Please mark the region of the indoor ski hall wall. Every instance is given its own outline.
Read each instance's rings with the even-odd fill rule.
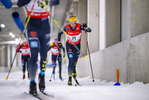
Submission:
[[[102,80],[112,81],[116,81],[116,69],[119,68],[120,70],[120,82],[123,82],[128,83],[126,82],[132,83],[135,81],[143,81],[144,83],[148,83],[149,81],[149,32],[149,0],[104,0],[105,2],[105,23],[104,21],[101,25],[100,21],[101,22],[100,16],[101,18],[100,12],[96,14],[99,14],[99,21],[100,25],[99,28],[99,32],[97,36],[99,38],[101,33],[100,33],[102,29],[101,26],[104,22],[105,26],[105,30],[103,31],[105,36],[105,49],[96,51],[95,48],[100,47],[100,41],[99,39],[98,45],[93,43],[97,40],[95,39],[91,39],[93,34],[95,35],[96,33],[90,33],[89,37],[90,51],[93,51],[91,55],[91,58],[93,67],[93,71],[95,78],[98,78]],[[90,66],[88,56],[87,57],[86,61],[82,58],[79,59],[77,68],[78,74],[78,76],[83,77],[85,77],[91,75]],[[88,23],[92,23],[92,20],[96,18],[90,15],[93,12],[88,11]],[[112,17],[115,17],[120,18],[119,24],[116,24],[118,20]],[[101,0],[99,0],[99,12],[100,10],[100,4]],[[115,25],[121,29],[119,30],[117,29],[114,25]],[[92,30],[96,29],[95,28],[91,26]],[[111,21],[110,22],[110,17],[107,16],[111,16]],[[114,42],[108,42],[110,41],[116,41]],[[118,3],[115,2],[120,2]],[[90,9],[92,8],[87,8]],[[116,9],[121,9],[119,10]]]

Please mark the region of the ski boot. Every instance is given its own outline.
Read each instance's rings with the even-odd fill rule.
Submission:
[[[39,89],[42,93],[44,91],[45,87],[45,76],[44,78],[45,75],[42,76],[39,72],[38,82],[39,80]]]
[[[36,83],[34,82],[30,82],[30,86],[29,93],[32,95],[36,96],[37,94]]]
[[[22,79],[24,80],[25,79],[25,75],[24,73]]]
[[[63,80],[63,79],[61,75],[59,75],[59,78],[62,82]]]
[[[30,76],[28,72],[28,79],[30,79]]]
[[[69,77],[68,84],[68,86],[72,86],[72,77]]]
[[[76,77],[78,75],[76,73],[72,73],[72,75],[76,83],[76,84],[80,86],[80,85]]]
[[[55,80],[55,73],[53,73],[53,80]]]
[[[77,77],[76,73],[72,73],[73,78],[76,79],[76,75]]]

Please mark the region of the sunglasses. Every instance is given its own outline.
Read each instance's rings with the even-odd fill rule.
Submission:
[[[72,23],[72,22],[69,24],[74,25],[77,23]]]

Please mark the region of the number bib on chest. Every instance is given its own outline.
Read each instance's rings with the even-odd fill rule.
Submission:
[[[29,55],[30,55],[30,49],[22,49],[21,52],[22,50],[22,55],[26,56]]]
[[[53,55],[57,55],[61,53],[60,52],[59,53],[58,48],[52,48],[51,50]]]
[[[74,36],[66,35],[68,36],[67,38],[69,41],[69,37],[70,38],[72,42],[78,42],[81,38],[81,33],[78,35]]]

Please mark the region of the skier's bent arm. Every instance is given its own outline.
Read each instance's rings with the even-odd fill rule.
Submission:
[[[48,49],[48,52],[52,47],[51,45]]]
[[[20,7],[21,7],[26,5],[32,0],[18,0],[17,4],[19,8]]]
[[[65,49],[63,45],[62,46],[63,52],[65,55]]]
[[[63,33],[62,29],[58,34],[58,42],[62,41],[61,40],[61,36]],[[64,26],[63,30],[66,31],[65,27]]]
[[[81,31],[82,30],[86,30],[86,32],[91,32],[91,30],[88,26],[86,29],[82,26],[80,26]]]
[[[20,51],[21,47],[21,45],[19,46],[18,47],[16,51],[16,53]]]

